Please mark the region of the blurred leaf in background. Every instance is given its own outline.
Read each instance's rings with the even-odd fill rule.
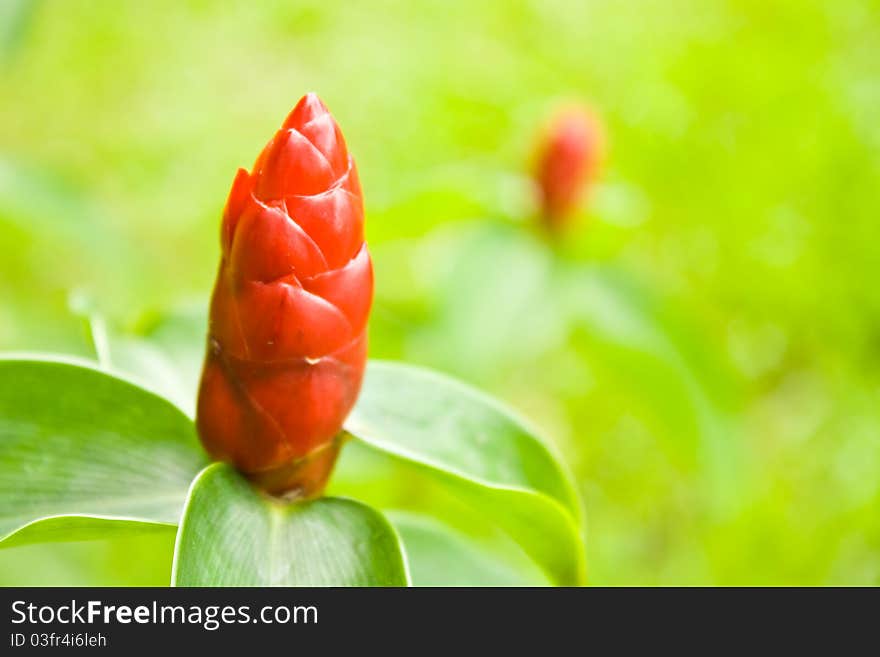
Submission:
[[[67,308],[70,290],[83,290],[112,327],[134,327],[142,337],[155,329],[138,319],[208,295],[217,258],[219,214],[236,167],[247,164],[296,99],[310,88],[319,91],[343,126],[361,172],[377,280],[370,355],[427,364],[468,379],[506,399],[553,437],[573,468],[588,511],[589,580],[595,583],[880,584],[880,297],[873,282],[880,276],[880,120],[880,7],[875,0],[782,0],[444,3],[210,2],[72,2],[3,2],[0,28],[0,348],[89,353],[88,335]],[[532,191],[525,173],[535,131],[559,98],[587,98],[603,115],[611,149],[605,176],[568,241],[551,249],[528,226]],[[84,544],[6,549],[0,558],[3,581],[14,582],[30,558],[64,582],[82,582],[84,569],[117,548]],[[109,558],[100,583],[126,580],[126,563]],[[204,346],[196,330],[186,358],[198,364]],[[480,534],[462,510],[462,535]]]
[[[40,0],[7,0],[0,5],[0,58],[10,58],[14,56],[23,42]]]

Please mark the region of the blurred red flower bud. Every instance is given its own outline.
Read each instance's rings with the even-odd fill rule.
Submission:
[[[559,111],[548,124],[538,147],[535,176],[539,194],[541,216],[544,226],[553,233],[564,227],[566,221],[577,207],[589,185],[598,176],[604,155],[604,137],[600,121],[591,111],[579,106],[572,106]]]
[[[198,398],[197,425],[202,443],[214,458],[230,462],[269,493],[313,498],[322,492],[340,449],[340,430],[358,395],[366,362],[366,326],[372,300],[373,276],[371,261],[364,239],[362,194],[355,166],[336,122],[316,94],[303,97],[259,156],[251,172],[237,171],[222,220],[222,257],[211,302],[207,351]]]

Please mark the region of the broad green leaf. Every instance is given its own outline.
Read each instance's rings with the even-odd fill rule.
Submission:
[[[534,586],[547,585],[547,580],[536,566],[525,559],[514,562],[500,559],[492,549],[430,517],[407,512],[393,511],[386,514],[401,536],[414,586]]]
[[[7,586],[169,586],[176,531],[176,527],[163,525],[161,530],[135,534],[111,531],[102,537],[83,541],[45,542],[17,546],[11,550],[4,550],[0,559],[0,581]],[[121,521],[112,521],[113,526],[125,524]]]
[[[473,578],[473,584],[485,583],[491,573],[500,576],[509,571],[533,584],[548,584],[548,577],[542,570],[509,535],[493,522],[487,522],[484,510],[474,507],[439,478],[425,475],[423,468],[385,452],[377,450],[358,440],[350,440],[343,451],[328,487],[328,494],[356,499],[383,511],[402,535],[415,535],[418,545],[408,547],[408,560],[414,579],[423,586],[427,581],[448,584],[465,570],[478,570],[477,562],[490,561],[497,566],[487,574]],[[442,552],[451,549],[453,560],[461,561],[461,568],[447,569]]]
[[[114,334],[108,337],[107,359],[113,369],[127,373],[169,399],[190,416],[194,416],[197,390],[204,354],[207,325],[207,310],[204,304],[193,303],[178,307],[171,312],[146,318],[133,335]]]
[[[157,533],[174,534],[177,528],[176,524],[138,520],[131,520],[109,517],[69,514],[71,515],[48,516],[33,521],[16,529],[5,536],[0,544],[4,548],[37,543],[56,542],[73,542],[91,540],[107,540],[115,537]]]
[[[473,389],[446,377],[416,367],[377,361],[370,361],[359,401],[346,423],[346,429],[366,445],[415,466],[425,475],[441,483],[457,496],[507,532],[548,574],[555,583],[570,585],[583,583],[585,574],[580,505],[569,479],[558,460],[536,434],[497,402]]]
[[[262,495],[226,464],[213,464],[205,469],[193,483],[179,530],[171,584],[179,586],[407,586],[409,578],[399,539],[393,528],[378,511],[352,500],[328,497],[308,502],[288,503]]]
[[[108,325],[87,295],[78,290],[70,295],[69,304],[74,314],[80,317],[91,342],[92,354],[102,369],[123,373],[134,381],[171,401],[188,415],[194,418],[197,391],[204,355],[207,321],[207,306],[199,301],[180,304],[168,312],[148,314],[139,321],[136,326],[126,331]]]
[[[0,546],[7,537],[12,545],[61,537],[64,525],[78,538],[93,537],[114,521],[126,521],[111,531],[156,531],[155,524],[176,524],[192,478],[206,462],[197,441],[192,422],[169,402],[118,377],[73,360],[48,360],[26,355],[10,355],[0,359]]]

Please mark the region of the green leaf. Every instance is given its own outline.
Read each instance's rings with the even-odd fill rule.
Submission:
[[[120,378],[73,360],[46,360],[31,356],[11,355],[0,359],[0,546],[62,538],[68,530],[75,541],[95,537],[108,530],[114,521],[125,521],[111,529],[115,532],[163,531],[154,525],[176,524],[191,480],[206,461],[197,441],[192,422],[171,403]]]
[[[399,511],[385,513],[402,538],[414,586],[534,586],[547,585],[547,581],[538,568],[524,557],[516,562],[500,559],[491,546],[484,545],[470,537],[428,516]]]
[[[178,534],[171,584],[179,586],[406,586],[409,581],[405,560],[395,530],[378,511],[352,500],[327,497],[308,502],[286,503],[259,493],[244,479],[226,464],[213,464],[205,469],[193,483]]]
[[[360,401],[346,427],[374,452],[386,455],[440,484],[502,528],[559,583],[581,583],[585,577],[580,503],[568,477],[544,443],[509,411],[481,393],[443,377],[413,368],[371,361]],[[178,380],[189,381],[190,396],[195,396],[196,369],[185,364],[193,359],[161,357],[162,367],[140,368],[133,359],[120,363],[118,342],[111,341],[111,361],[149,382],[151,387],[169,392]],[[180,340],[160,344],[153,329],[139,339],[147,350],[155,349],[157,354],[188,347],[192,353],[202,354],[201,334],[205,325],[204,315],[196,311],[187,314],[175,313],[155,321],[155,327],[177,326],[173,334],[195,336],[199,340]],[[178,369],[180,376],[164,375],[165,365]],[[461,414],[450,414],[446,409],[460,407]],[[391,418],[391,425],[383,424],[385,416]],[[349,446],[344,452],[344,459],[354,446]]]
[[[86,515],[71,515],[47,516],[36,520],[14,530],[3,538],[0,547],[14,547],[36,543],[59,542],[72,542],[92,540],[107,540],[122,536],[129,536],[158,533],[175,534],[177,524]]]
[[[99,539],[70,542],[45,542],[18,546],[14,549],[4,550],[0,559],[0,581],[7,586],[169,586],[176,530],[175,526],[163,526],[163,530],[134,534],[123,532],[114,533],[112,527],[125,524],[121,521],[113,521],[108,528],[110,532]]]
[[[134,335],[110,335],[107,347],[107,357],[113,369],[127,373],[173,402],[190,416],[194,416],[197,391],[204,355],[207,326],[207,308],[201,302],[182,305],[167,313],[152,315],[143,320]]]
[[[425,475],[441,483],[458,497],[508,533],[547,573],[554,582],[567,585],[582,584],[586,575],[581,523],[581,506],[569,478],[558,460],[532,430],[496,401],[471,388],[446,377],[415,367],[378,361],[370,361],[359,401],[346,423],[346,429],[366,445],[415,466]]]

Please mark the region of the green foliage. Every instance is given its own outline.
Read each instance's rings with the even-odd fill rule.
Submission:
[[[548,584],[546,577],[524,559],[514,564],[500,559],[496,552],[477,542],[470,536],[463,534],[428,516],[399,511],[389,513],[388,517],[399,533],[406,548],[408,566],[415,586],[543,586]]]
[[[172,583],[178,586],[406,586],[409,580],[404,556],[396,532],[382,515],[369,507],[351,500],[328,497],[309,502],[285,503],[261,495],[228,465],[216,464],[205,469],[194,481],[181,523],[176,546]]]
[[[369,366],[358,403],[346,423],[346,429],[369,446],[416,466],[424,476],[435,478],[473,509],[484,514],[486,521],[498,524],[526,550],[550,575],[557,583],[570,585],[584,582],[585,569],[580,526],[581,509],[571,484],[559,463],[535,434],[493,401],[476,391],[449,379],[415,367],[372,361]]]
[[[368,236],[376,267],[377,296],[371,321],[371,356],[434,367],[480,386],[532,418],[564,455],[589,514],[590,581],[599,584],[873,584],[880,583],[879,296],[871,282],[879,276],[880,124],[876,119],[880,21],[875,1],[838,0],[612,2],[402,3],[377,11],[372,4],[303,2],[186,2],[50,3],[9,0],[0,11],[0,76],[0,348],[87,353],[78,322],[66,315],[69,290],[84,287],[115,326],[132,327],[132,315],[206,297],[217,267],[219,213],[236,167],[247,165],[303,90],[318,90],[342,125],[364,182]],[[541,242],[526,225],[532,195],[524,173],[537,126],[557,99],[584,97],[602,114],[611,145],[607,167],[578,226],[553,248]],[[400,463],[354,442],[345,449],[335,485],[339,492],[365,491],[388,507],[435,505],[437,492]],[[102,562],[110,547],[53,546],[52,561],[39,569],[81,584],[79,569]],[[3,551],[0,581],[15,581],[14,573],[50,553],[39,546]],[[466,516],[467,508],[443,497],[447,515]],[[123,582],[127,561],[114,572],[92,581]],[[193,399],[179,398],[161,381],[163,393],[189,409]],[[481,531],[478,519],[459,528],[470,536]],[[499,309],[482,313],[476,326],[464,310]],[[162,364],[138,379],[159,380]],[[395,474],[392,481],[372,478],[372,471]]]
[[[126,381],[80,363],[12,356],[0,360],[0,535],[13,544],[43,540],[79,540],[102,533],[115,519],[123,523],[110,527],[113,532],[156,531],[155,523],[176,524],[191,479],[205,462],[191,422],[170,403]]]
[[[401,542],[381,513],[354,501],[335,498],[292,504],[264,497],[227,466],[211,466],[195,479],[183,504],[190,479],[204,461],[196,442],[192,422],[171,403],[114,375],[83,363],[11,357],[0,361],[0,485],[6,494],[0,512],[6,548],[38,542],[95,540],[173,531],[183,508],[176,547],[173,583],[186,585],[405,585],[408,581]],[[459,383],[417,368],[373,361],[369,367],[360,401],[348,421],[348,429],[373,452],[413,467],[420,477],[436,484],[513,538],[557,584],[578,584],[584,581],[584,558],[578,498],[558,461],[534,434],[496,402]],[[119,353],[146,355],[120,363],[136,366],[146,385],[158,390],[163,380],[176,392],[192,363],[182,346],[203,321],[200,313],[184,313],[155,321],[146,337],[126,337],[123,341],[95,339],[107,367],[117,366],[108,359]],[[452,528],[407,522],[413,516],[400,516],[418,564],[420,581],[453,584],[491,558],[492,549],[471,545]],[[513,583],[522,580],[500,563],[473,583]],[[451,571],[438,556],[447,547],[463,556],[461,567]],[[544,581],[526,565],[522,570],[533,580]],[[189,341],[188,349],[198,353],[203,345]]]
[[[177,528],[176,523],[169,522],[165,523],[151,520],[129,520],[116,516],[107,517],[69,513],[64,515],[52,516],[36,516],[34,520],[20,526],[5,535],[0,543],[0,547],[5,548],[41,543],[75,542],[97,540],[112,540],[119,537],[138,537],[152,534],[175,535]]]
[[[129,333],[117,333],[109,337],[106,357],[112,367],[128,373],[136,380],[141,381],[154,388],[188,414],[194,416],[197,387],[204,355],[204,344],[207,327],[207,313],[206,304],[187,304],[171,312],[149,316],[141,320],[135,330]]]
[[[159,532],[115,533],[108,523],[103,538],[94,537],[86,541],[43,542],[24,545],[0,552],[0,578],[8,586],[169,586],[176,533],[176,526],[164,526]],[[124,523],[112,521],[114,525]]]

